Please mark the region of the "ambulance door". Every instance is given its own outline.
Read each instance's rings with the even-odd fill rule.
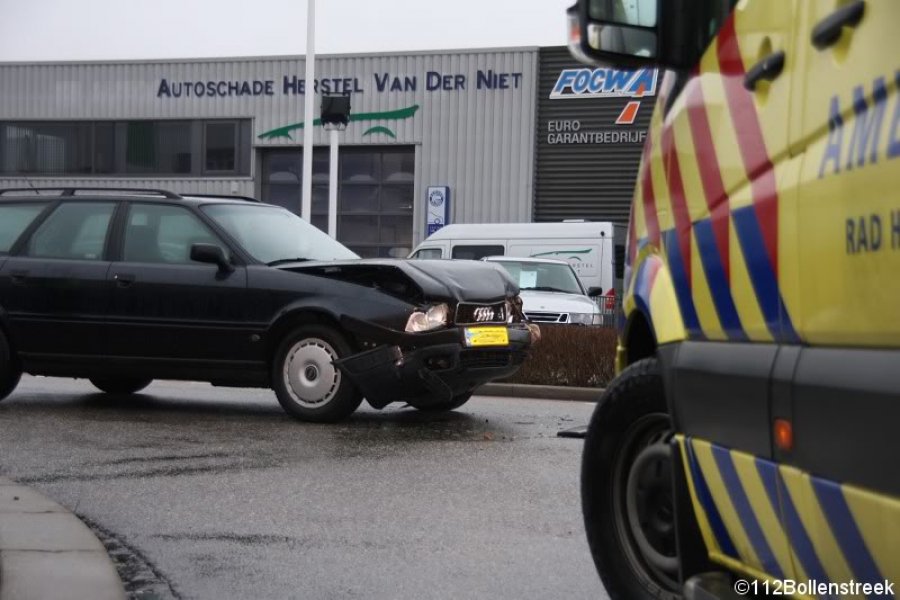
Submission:
[[[900,191],[900,105],[897,94],[900,77],[900,39],[897,35],[900,3],[893,0],[820,0],[804,3],[797,40],[803,93],[796,100],[790,126],[796,155],[803,157],[797,195],[796,240],[788,241],[797,260],[797,287],[790,308],[802,343],[791,386],[793,435],[791,448],[778,451],[786,491],[782,496],[799,574],[818,581],[900,582],[900,468],[892,457],[900,456],[900,438],[896,433],[900,412]]]
[[[799,175],[799,161],[791,162],[788,124],[795,83],[792,74],[797,59],[796,22],[799,3],[793,1],[743,0],[735,4],[702,58],[697,74],[659,100],[668,108],[660,130],[651,132],[650,144],[661,152],[660,162],[652,163],[646,192],[653,191],[668,262],[684,320],[692,339],[678,351],[673,387],[675,426],[689,438],[698,475],[709,484],[712,509],[704,508],[723,525],[705,540],[711,557],[735,559],[754,571],[781,580],[794,578],[795,572],[779,500],[772,453],[772,372],[783,344],[797,344],[784,308],[781,216],[794,208],[790,194]]]

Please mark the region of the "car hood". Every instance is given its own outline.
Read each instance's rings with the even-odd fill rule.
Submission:
[[[518,286],[502,267],[480,261],[454,260],[360,259],[356,260],[316,262],[302,262],[279,265],[280,269],[341,280],[377,288],[412,302],[419,301],[493,302],[513,297],[519,292]],[[404,289],[404,281],[412,284],[412,289]],[[414,298],[415,291],[420,298]]]
[[[597,304],[587,296],[579,294],[530,290],[521,290],[520,295],[523,302],[523,311],[528,312],[543,312],[580,313],[594,314],[599,312]]]

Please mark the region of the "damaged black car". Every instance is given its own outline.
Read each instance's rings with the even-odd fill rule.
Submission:
[[[13,392],[22,373],[88,379],[103,392],[125,395],[143,390],[154,378],[208,381],[215,385],[270,387],[287,413],[307,421],[335,421],[349,416],[365,398],[376,409],[401,401],[422,410],[451,410],[464,404],[480,384],[511,375],[519,368],[540,331],[524,320],[517,287],[504,270],[488,262],[458,261],[363,260],[318,229],[283,208],[242,199],[189,196],[154,190],[65,189],[0,190],[0,400]]]

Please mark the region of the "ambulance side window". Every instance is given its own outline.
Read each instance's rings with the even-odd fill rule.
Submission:
[[[704,26],[696,28],[695,32],[697,36],[696,47],[702,51],[706,50],[719,32],[732,11],[738,0],[704,0],[696,4],[695,9],[697,22]],[[668,113],[670,108],[685,86],[691,75],[688,71],[676,71],[674,75],[671,88],[665,98],[664,114]]]
[[[704,24],[704,28],[698,28],[697,32],[700,37],[697,41],[700,48],[706,49],[719,32],[732,11],[738,0],[707,0],[698,4],[698,22]]]

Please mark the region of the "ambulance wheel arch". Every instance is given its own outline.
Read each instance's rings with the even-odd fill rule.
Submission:
[[[622,347],[617,358],[617,372],[639,360],[653,356],[660,345],[681,341],[687,338],[685,327],[679,309],[673,283],[664,260],[657,254],[645,256],[639,263],[631,286],[625,298],[623,309],[625,313],[625,326],[621,335]]]

